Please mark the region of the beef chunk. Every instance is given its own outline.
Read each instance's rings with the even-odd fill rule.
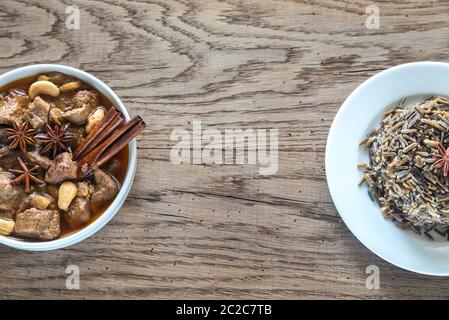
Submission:
[[[45,101],[40,97],[39,96],[35,98],[33,102],[29,104],[29,109],[27,115],[29,121],[32,127],[36,129],[40,129],[47,123],[47,119],[50,107],[50,104]]]
[[[29,100],[27,96],[20,95],[14,92],[10,92],[6,97],[0,97],[0,124],[11,124],[13,120],[18,123],[22,123],[26,112]]]
[[[4,212],[0,211],[0,219],[7,219],[14,220],[15,218],[15,212],[11,211]]]
[[[73,105],[72,106],[72,101],[74,94],[73,92],[63,92],[63,94],[62,92],[56,101],[55,100],[55,105],[59,110],[63,112],[66,111],[71,110]]]
[[[65,152],[58,155],[53,161],[52,165],[48,169],[45,175],[45,182],[54,184],[60,183],[66,180],[76,179],[77,175],[77,168],[71,157],[70,153]]]
[[[0,145],[5,145],[9,144],[8,135],[7,130],[6,132],[7,127],[3,127],[1,128],[0,129]]]
[[[7,147],[3,147],[1,148],[0,149],[0,158],[1,168],[5,170],[8,170],[12,168],[17,167],[18,163],[17,159],[21,154],[19,150],[17,149],[11,150]]]
[[[85,124],[90,113],[97,107],[98,103],[98,99],[97,94],[89,91],[84,90],[76,93],[72,100],[73,109],[63,113],[63,118],[70,122],[78,125]]]
[[[92,110],[97,107],[98,103],[98,97],[97,93],[88,91],[87,90],[83,90],[76,93],[72,100],[73,107],[74,109],[79,108],[86,106],[90,109]]]
[[[104,165],[105,170],[107,171],[116,177],[120,175],[121,163],[122,162],[118,159],[114,158],[110,160]]]
[[[50,112],[50,104],[38,96],[34,99],[32,103],[30,103],[28,108],[27,117],[31,125],[35,129],[42,129],[43,127],[48,121],[49,111],[50,113],[50,120],[57,123],[62,123],[62,114],[60,110],[56,108],[52,108]]]
[[[8,154],[10,150],[9,148],[5,146],[5,147],[0,148],[0,159],[4,157]]]
[[[89,200],[94,190],[93,186],[89,182],[85,181],[82,181],[77,183],[78,190],[77,195],[70,205],[69,210],[65,213],[64,217],[67,222],[72,229],[77,228],[88,223],[91,218],[91,212],[89,204]]]
[[[41,155],[36,151],[27,151],[25,154],[25,156],[29,162],[30,162],[35,165],[39,165],[42,168],[46,170],[51,166],[52,162],[49,158]]]
[[[86,198],[77,196],[72,202],[70,206],[69,211],[65,213],[64,217],[69,225],[72,229],[77,228],[88,223],[91,218],[91,213],[88,200]]]
[[[95,190],[91,197],[91,201],[99,201],[112,199],[118,192],[119,188],[119,184],[114,177],[100,169],[94,169],[94,178],[96,183]]]
[[[77,188],[78,188],[77,192],[77,196],[87,198],[85,199],[90,199],[90,197],[94,191],[94,187],[87,181],[82,181],[77,183]]]
[[[57,199],[59,196],[59,185],[47,184],[46,188],[46,192],[55,199]]]
[[[14,230],[14,233],[20,236],[40,240],[50,240],[54,239],[58,237],[61,231],[60,226],[60,217],[58,211],[54,210],[41,210],[34,208],[32,208],[16,215],[16,222]]]
[[[78,108],[73,110],[67,111],[63,113],[63,118],[68,121],[74,124],[79,125],[85,124],[87,121],[88,115],[90,114],[91,110],[86,107],[81,107],[83,108]]]
[[[25,194],[22,187],[17,186],[10,183],[15,177],[14,175],[8,172],[0,172],[0,211],[14,211],[18,208],[20,203],[25,196]]]

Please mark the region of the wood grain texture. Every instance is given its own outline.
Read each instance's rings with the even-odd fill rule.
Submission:
[[[374,255],[354,238],[337,213],[327,188],[324,169],[324,148],[331,122],[343,100],[362,81],[379,71],[397,64],[420,60],[447,61],[449,26],[447,1],[377,1],[381,16],[380,30],[365,29],[365,9],[372,1],[273,1],[207,0],[112,1],[75,0],[65,1],[23,1],[1,0],[0,5],[0,72],[35,63],[57,63],[78,67],[99,77],[115,90],[133,115],[141,114],[150,126],[139,139],[137,175],[129,198],[117,216],[96,235],[70,248],[46,253],[21,252],[5,247],[0,248],[0,298],[69,298],[73,299],[126,298],[135,299],[206,298],[449,298],[449,283],[439,278],[417,275],[392,266]],[[277,128],[279,132],[279,170],[275,176],[260,176],[255,166],[227,165],[175,165],[170,162],[170,133],[175,128],[191,129],[193,119],[200,119],[204,128]],[[364,269],[372,263],[380,267],[381,290],[366,290]],[[81,271],[81,290],[66,290],[65,266],[77,264]],[[79,6],[81,17],[80,30],[66,29],[66,5]]]

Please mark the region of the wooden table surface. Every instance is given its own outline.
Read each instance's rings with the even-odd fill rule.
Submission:
[[[368,29],[365,24],[367,7],[372,1],[270,1],[211,0],[197,1],[112,1],[75,0],[63,1],[1,0],[0,5],[0,73],[32,63],[57,63],[76,67],[96,75],[116,91],[133,115],[141,114],[150,126],[138,140],[138,169],[131,193],[119,213],[100,232],[73,247],[46,253],[20,251],[1,246],[0,251],[0,298],[128,298],[132,299],[181,298],[288,298],[449,298],[449,283],[446,279],[412,274],[383,261],[363,246],[344,225],[332,202],[325,179],[324,152],[329,128],[341,103],[358,84],[379,71],[401,63],[422,60],[448,61],[449,26],[447,1],[376,1],[380,11],[380,29]],[[175,164],[170,161],[171,132],[179,127],[192,131],[193,120],[201,120],[203,128],[223,130],[227,128],[279,129],[279,169],[275,175],[261,176],[256,165],[223,165]],[[80,290],[67,290],[65,269],[70,264],[80,268]],[[367,290],[365,268],[374,264],[380,269],[380,290]],[[66,7],[73,4],[79,7],[80,29],[69,29],[66,22],[71,12]]]

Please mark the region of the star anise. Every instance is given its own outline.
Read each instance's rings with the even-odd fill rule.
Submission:
[[[18,122],[13,121],[12,128],[5,129],[8,136],[8,141],[10,141],[9,149],[16,149],[18,146],[25,153],[28,145],[33,145],[35,142],[33,135],[35,132],[35,130],[29,127],[29,122],[27,121],[21,124],[16,123]]]
[[[42,185],[46,183],[35,176],[36,173],[39,168],[38,164],[29,170],[23,161],[22,161],[20,157],[17,157],[18,161],[22,169],[22,170],[13,169],[9,169],[9,173],[10,172],[16,175],[17,177],[10,182],[12,184],[16,184],[22,181],[24,181],[25,187],[25,192],[30,192],[30,186],[31,182],[33,182],[39,185]]]
[[[438,146],[438,152],[435,156],[438,160],[433,163],[431,167],[431,169],[441,169],[445,177],[448,176],[449,168],[449,148],[446,149],[442,144],[443,143],[439,143]]]
[[[59,153],[63,151],[69,151],[69,150],[65,143],[69,142],[75,138],[73,134],[67,131],[69,127],[69,124],[65,124],[64,126],[55,125],[54,129],[50,125],[46,124],[46,133],[42,133],[35,136],[36,139],[44,143],[44,146],[41,151],[42,154],[47,153],[49,154],[52,153],[53,158]]]

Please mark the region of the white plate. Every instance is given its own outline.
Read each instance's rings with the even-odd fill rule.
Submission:
[[[449,242],[443,238],[435,237],[435,241],[430,241],[424,236],[418,236],[414,232],[397,228],[392,221],[384,219],[377,204],[373,203],[368,196],[366,187],[359,187],[358,183],[361,178],[361,171],[356,167],[358,163],[366,162],[368,157],[365,151],[359,146],[359,142],[373,129],[378,127],[383,113],[387,108],[404,97],[420,95],[435,95],[449,96],[449,64],[436,62],[416,62],[397,66],[378,73],[360,85],[345,101],[338,112],[332,124],[327,141],[325,163],[327,180],[332,198],[339,213],[350,230],[368,249],[387,261],[402,268],[423,274],[443,276],[449,275]]]

